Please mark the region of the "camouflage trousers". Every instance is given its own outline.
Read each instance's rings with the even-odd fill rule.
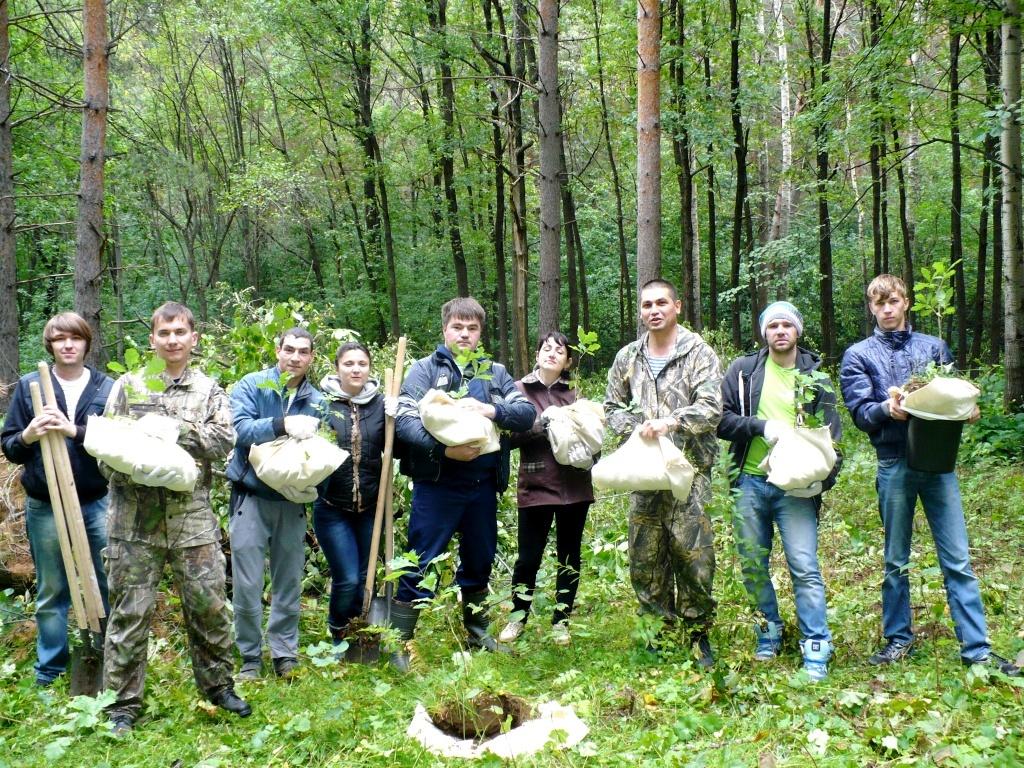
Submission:
[[[233,683],[231,675],[233,667],[230,619],[225,598],[225,559],[219,544],[213,543],[184,548],[170,548],[139,541],[110,539],[106,557],[111,607],[106,633],[104,657],[104,687],[118,694],[116,700],[107,710],[111,717],[126,715],[135,719],[142,708],[150,626],[156,604],[156,592],[166,563],[170,564],[175,585],[180,596],[189,642],[194,679],[200,691],[208,698],[218,690]]]
[[[715,567],[712,526],[704,508],[711,495],[710,477],[697,473],[689,496],[685,502],[678,501],[667,491],[634,493],[631,497],[629,513],[629,554],[631,582],[638,598],[641,612],[660,616],[670,623],[680,622],[695,628],[710,625],[714,615],[715,603],[712,597],[712,584]]]

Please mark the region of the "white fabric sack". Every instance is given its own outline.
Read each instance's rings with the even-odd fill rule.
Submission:
[[[827,478],[835,465],[837,457],[828,425],[815,428],[798,427],[785,430],[758,468],[768,472],[767,482],[785,491],[804,489]]]
[[[131,476],[138,476],[157,468],[168,470],[167,478],[160,486],[176,492],[193,492],[199,476],[199,470],[192,456],[176,442],[178,435],[177,422],[172,418],[155,414],[147,414],[138,420],[92,416],[88,418],[84,443],[85,451],[115,471]]]
[[[259,479],[290,501],[302,504],[314,501],[317,495],[316,486],[332,474],[348,458],[349,453],[330,441],[318,435],[301,439],[283,436],[267,443],[251,445],[249,453],[249,461]]]
[[[407,729],[407,736],[415,740],[431,753],[448,757],[474,759],[492,753],[506,760],[537,753],[551,743],[559,748],[566,748],[574,746],[583,740],[589,732],[589,728],[575,713],[571,706],[564,707],[555,702],[545,702],[538,706],[538,716],[505,733],[478,744],[474,739],[458,739],[443,732],[434,725],[424,706],[417,704],[414,716]]]
[[[555,460],[560,464],[586,470],[594,465],[594,456],[600,452],[604,440],[605,424],[605,413],[602,405],[586,399],[580,399],[566,406],[548,406],[541,415],[548,420],[547,429],[548,438]]]
[[[960,421],[967,420],[973,412],[981,392],[973,383],[962,379],[949,377],[937,377],[922,387],[907,394],[901,403],[901,407],[910,414],[928,420],[943,420]]]
[[[653,439],[643,439],[637,426],[627,441],[617,451],[601,459],[592,470],[592,479],[594,487],[613,490],[646,491],[670,490],[676,499],[684,501],[688,498],[695,471],[682,452],[671,440],[664,436]]]
[[[418,406],[420,416],[425,428],[433,437],[446,446],[456,446],[470,444],[479,447],[481,454],[493,453],[500,449],[500,442],[497,427],[493,421],[461,405],[461,399],[454,399],[448,394],[439,390],[431,389],[421,399]]]

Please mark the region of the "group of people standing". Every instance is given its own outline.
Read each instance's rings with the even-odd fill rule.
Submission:
[[[164,564],[169,564],[182,602],[196,684],[209,702],[245,718],[252,710],[235,692],[234,680],[262,677],[266,647],[274,674],[287,678],[297,666],[300,603],[307,524],[305,505],[289,500],[260,480],[248,459],[250,447],[283,437],[310,438],[325,424],[350,457],[322,484],[313,507],[313,527],[332,574],[327,629],[338,644],[360,612],[379,489],[386,418],[395,418],[400,471],[414,482],[407,540],[418,566],[400,576],[389,618],[402,643],[390,662],[401,671],[410,667],[409,647],[424,601],[434,596],[426,572],[458,536],[457,582],[469,647],[506,651],[523,633],[551,526],[556,528],[557,577],[551,639],[560,646],[571,642],[569,624],[580,576],[582,536],[594,495],[589,471],[557,463],[546,436],[545,408],[571,404],[579,395],[570,383],[571,351],[567,337],[554,331],[539,338],[535,369],[517,382],[497,361],[481,367],[477,351],[486,317],[480,304],[468,296],[446,302],[441,312],[443,343],[409,368],[396,403],[371,376],[371,352],[357,341],[340,345],[333,372],[315,387],[308,379],[315,341],[303,327],[288,329],[277,342],[275,365],[243,377],[228,394],[188,362],[199,337],[189,308],[169,301],[153,312],[150,343],[165,366],[157,388],[128,373],[115,382],[84,364],[93,337],[85,320],[71,312],[57,315],[43,329],[58,404],[34,416],[28,389],[37,372],[21,378],[1,433],[4,455],[23,466],[27,527],[37,574],[37,685],[49,686],[68,664],[67,621],[70,602],[38,443],[44,434],[57,431],[66,439],[104,605],[108,608],[103,682],[117,697],[108,710],[116,733],[130,731],[141,712],[149,630]],[[615,436],[667,437],[681,448],[696,472],[688,498],[680,501],[668,491],[633,492],[629,508],[629,573],[642,612],[662,619],[651,652],[682,643],[701,666],[712,666],[714,542],[707,506],[720,438],[730,443],[736,539],[745,586],[755,610],[753,658],[768,661],[781,653],[783,626],[768,564],[777,526],[792,580],[803,667],[812,679],[824,679],[833,647],[816,544],[822,493],[834,485],[841,461],[823,483],[788,493],[768,483],[762,461],[802,408],[841,436],[832,387],[818,387],[810,404],[795,402],[796,376],[819,370],[819,357],[798,344],[804,321],[797,307],[781,300],[766,307],[758,322],[766,347],[733,361],[723,376],[716,352],[697,334],[677,324],[680,304],[673,284],[658,278],[641,287],[642,336],[619,351],[609,372],[604,409]],[[948,346],[909,327],[906,287],[896,276],[879,275],[868,288],[868,305],[877,322],[874,334],[846,351],[840,370],[841,390],[856,427],[868,433],[879,458],[876,484],[884,533],[883,648],[868,661],[885,665],[906,658],[913,646],[907,569],[915,503],[920,497],[936,546],[964,664],[989,664],[1010,676],[1021,669],[991,652],[976,576],[972,572],[956,473],[921,473],[906,464],[907,414],[891,391],[930,362],[949,362]],[[197,461],[201,477],[192,493],[176,493],[99,465],[83,448],[88,415],[140,416],[153,410],[177,420],[180,445]],[[490,630],[488,593],[497,546],[497,502],[509,483],[511,448],[520,449],[518,485],[518,556],[512,574],[513,611],[496,638]],[[423,426],[417,403],[431,389],[463,394],[458,405],[494,422],[501,433],[499,450],[482,454],[477,444],[445,446]],[[228,458],[234,639],[242,663],[235,671],[218,519],[210,507],[211,462]],[[264,570],[269,558],[270,614],[264,624]]]

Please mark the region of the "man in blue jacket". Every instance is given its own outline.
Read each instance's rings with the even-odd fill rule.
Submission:
[[[771,303],[760,316],[760,330],[767,347],[734,360],[722,381],[723,414],[717,429],[718,437],[731,442],[732,484],[737,490],[735,515],[736,543],[742,566],[744,586],[757,608],[755,660],[766,661],[779,655],[783,626],[769,568],[774,526],[777,525],[792,579],[804,669],[813,680],[825,678],[833,640],[827,623],[825,588],[817,557],[817,524],[822,492],[834,485],[839,463],[827,479],[803,490],[785,491],[770,484],[760,465],[784,431],[796,425],[797,406],[795,399],[797,374],[810,374],[820,369],[821,360],[816,354],[797,345],[803,330],[803,317],[794,305],[784,300]],[[804,411],[829,427],[834,442],[841,436],[841,426],[835,406],[835,392],[826,380],[814,388],[814,400],[803,405]]]
[[[306,527],[305,505],[287,500],[258,478],[248,458],[251,445],[270,442],[285,435],[298,438],[313,436],[318,429],[322,395],[308,380],[306,375],[313,359],[313,339],[308,331],[298,326],[284,332],[276,349],[277,364],[266,370],[245,375],[233,388],[230,397],[233,422],[237,437],[226,475],[232,484],[231,518],[229,527],[232,557],[233,602],[237,645],[243,659],[237,680],[258,679],[262,673],[264,563],[269,549],[271,588],[271,604],[265,639],[271,654],[274,671],[280,677],[288,677],[297,664],[298,629]]]
[[[913,470],[906,465],[907,415],[890,388],[901,387],[930,363],[952,363],[951,351],[942,339],[913,331],[906,317],[910,304],[904,282],[896,276],[882,273],[871,282],[867,290],[868,307],[877,322],[873,335],[849,348],[842,359],[840,382],[845,403],[856,426],[868,434],[878,457],[876,485],[885,537],[884,551],[885,569],[882,590],[883,633],[887,644],[869,659],[870,664],[885,665],[905,659],[914,647],[908,570],[914,509],[920,497],[935,544],[964,665],[985,664],[1016,677],[1021,669],[991,651],[978,581],[972,569],[958,479],[955,472],[935,473]],[[976,410],[970,421],[978,420],[980,412]]]
[[[447,302],[442,309],[444,343],[431,355],[413,363],[401,388],[396,423],[397,435],[402,444],[401,472],[414,480],[407,546],[418,555],[419,570],[402,575],[390,617],[404,642],[412,639],[419,611],[414,601],[431,598],[434,593],[420,581],[432,560],[446,551],[453,536],[459,534],[459,566],[455,578],[461,590],[464,622],[469,646],[493,651],[500,649],[490,633],[485,603],[497,545],[497,497],[508,485],[510,444],[507,435],[502,437],[499,452],[482,455],[475,445],[444,446],[426,430],[419,415],[418,402],[431,388],[447,392],[466,390],[462,403],[494,422],[502,430],[518,432],[531,428],[537,415],[533,405],[519,392],[504,365],[478,359],[475,364],[463,362],[478,348],[486,312],[474,298],[460,297]],[[398,669],[408,670],[409,659],[405,647],[391,659]]]
[[[104,606],[108,610],[107,581],[100,554],[107,542],[106,528],[108,482],[99,471],[96,460],[84,450],[86,422],[90,415],[101,415],[113,383],[109,377],[85,365],[84,361],[92,343],[92,331],[84,319],[72,311],[53,316],[45,325],[43,335],[44,345],[55,361],[50,373],[58,406],[45,406],[43,415],[34,416],[29,384],[40,379],[35,371],[21,378],[14,392],[0,438],[4,455],[13,463],[23,465],[21,481],[26,493],[26,525],[37,581],[36,609],[37,639],[36,685],[47,687],[65,671],[69,653],[67,633],[70,595],[42,461],[40,441],[46,433],[55,432],[64,435],[87,535],[92,559]]]

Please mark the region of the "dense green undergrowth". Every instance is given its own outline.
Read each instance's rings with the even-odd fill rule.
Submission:
[[[518,765],[707,765],[711,766],[1024,765],[1024,685],[961,667],[932,544],[922,515],[918,515],[912,565],[913,603],[920,648],[910,662],[879,671],[864,660],[879,644],[882,533],[873,492],[874,459],[863,442],[847,440],[847,458],[839,486],[828,496],[820,527],[820,550],[837,650],[827,682],[812,685],[800,672],[789,578],[778,550],[772,563],[788,630],[783,657],[763,666],[752,662],[751,614],[740,582],[729,518],[729,493],[719,472],[711,511],[716,527],[718,619],[712,636],[719,662],[712,674],[698,672],[684,650],[668,650],[659,661],[640,649],[651,628],[636,617],[626,558],[626,497],[604,496],[592,510],[571,648],[556,648],[548,635],[554,561],[547,562],[533,620],[512,656],[475,655],[466,665],[458,657],[455,606],[425,616],[417,640],[416,674],[404,678],[387,668],[333,663],[323,655],[325,605],[315,593],[307,595],[301,630],[305,657],[299,674],[288,682],[271,678],[239,687],[254,707],[254,716],[240,721],[201,702],[193,686],[177,600],[169,593],[150,650],[146,711],[135,732],[119,742],[110,737],[97,700],[70,699],[64,681],[44,691],[32,686],[34,632],[29,621],[8,621],[0,645],[0,766],[274,766],[432,765],[444,762],[411,742],[404,734],[417,702],[434,703],[444,696],[467,697],[480,690],[515,693],[535,704],[550,699],[572,705],[592,730],[582,745],[561,752],[552,748]],[[994,648],[1014,657],[1024,649],[1024,612],[1019,595],[1024,565],[1024,470],[986,460],[960,469],[975,569],[980,577]],[[495,589],[506,589],[513,552],[513,505],[503,502],[502,554],[495,572]],[[4,605],[9,618],[21,608],[15,595]]]

